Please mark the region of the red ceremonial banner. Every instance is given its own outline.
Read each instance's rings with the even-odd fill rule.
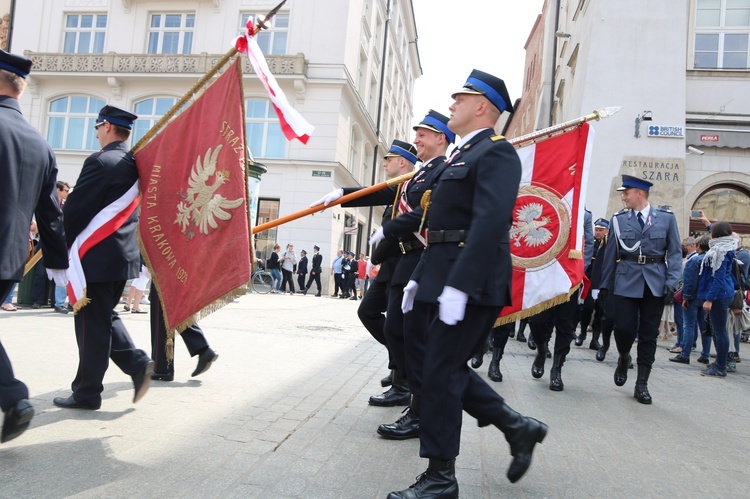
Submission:
[[[587,122],[568,132],[517,150],[522,163],[522,177],[517,200],[513,212],[513,222],[510,232],[510,248],[513,262],[512,305],[502,309],[497,325],[525,318],[568,300],[571,292],[576,290],[582,282],[584,274],[583,249],[583,222],[589,163],[594,134]]]
[[[240,66],[238,58],[200,97],[170,123],[153,139],[135,154],[142,197],[139,230],[139,242],[160,296],[168,329],[182,330],[204,316],[226,304],[250,280],[251,254],[246,193],[244,121]]]

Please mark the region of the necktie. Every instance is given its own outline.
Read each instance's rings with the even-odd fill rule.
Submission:
[[[642,213],[640,212],[637,213],[637,218],[641,229],[643,229],[645,225],[643,219]]]

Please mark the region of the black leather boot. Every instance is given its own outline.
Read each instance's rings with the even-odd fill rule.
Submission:
[[[398,406],[407,406],[410,402],[410,393],[406,378],[397,369],[393,369],[392,373],[392,385],[390,389],[379,395],[370,396],[369,401],[370,405],[387,407]]]
[[[537,353],[533,362],[531,369],[531,373],[533,377],[538,379],[542,377],[544,373],[544,367],[546,359],[546,344],[537,344]]]
[[[534,350],[536,349],[536,344],[532,334],[530,334],[528,338],[527,344],[529,348],[529,349]]]
[[[601,362],[605,360],[607,352],[610,346],[611,336],[611,331],[602,333],[602,344],[598,351],[596,355],[596,360]]]
[[[488,344],[485,340],[485,342],[478,352],[477,351],[471,360],[471,367],[475,369],[480,368],[483,363],[483,359],[488,350]]]
[[[503,378],[499,368],[499,362],[502,358],[502,354],[500,348],[493,348],[493,355],[489,366],[488,373],[488,377],[493,381],[502,382]]]
[[[453,499],[459,497],[459,489],[457,481],[455,477],[455,459],[448,461],[442,461],[434,459],[429,459],[428,469],[418,477],[416,482],[407,489],[401,491],[391,492],[386,499]]]
[[[392,370],[386,377],[383,377],[380,381],[380,383],[382,387],[386,387],[391,386],[392,382],[392,378],[393,372]]]
[[[583,342],[586,340],[587,336],[587,332],[585,330],[581,332],[581,334],[576,337],[575,344],[577,346],[582,346]]]
[[[553,365],[550,371],[550,390],[555,391],[563,391],[564,385],[561,376],[561,370],[565,360],[565,356],[563,355],[555,354],[553,360]]]
[[[404,415],[400,417],[397,421],[391,424],[383,424],[378,427],[377,433],[385,438],[389,439],[402,440],[412,438],[417,438],[419,435],[419,425],[420,421],[419,412],[419,397],[412,395],[409,407],[403,411]]]
[[[589,345],[589,349],[597,351],[602,347],[599,343],[599,338],[601,333],[600,330],[593,330],[592,334],[592,338],[590,343]]]
[[[637,378],[634,391],[634,396],[641,404],[652,404],[652,399],[648,391],[647,382],[651,371],[651,367],[642,365],[638,365]]]
[[[629,353],[624,355],[620,353],[618,360],[617,366],[614,373],[614,381],[617,386],[622,386],[627,382],[628,367],[631,363],[631,357]]]
[[[551,359],[552,358],[552,354],[550,349],[549,346],[549,339],[546,343],[545,347],[546,349],[546,357],[547,359]]]
[[[542,443],[548,431],[547,425],[533,418],[525,417],[513,410],[503,402],[499,415],[492,423],[504,433],[506,440],[510,446],[510,453],[514,458],[507,472],[507,476],[511,483],[515,483],[523,476],[530,466],[534,447],[538,443]]]

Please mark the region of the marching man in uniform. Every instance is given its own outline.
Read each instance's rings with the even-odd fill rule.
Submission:
[[[642,404],[652,404],[647,384],[655,355],[659,326],[666,296],[673,295],[682,273],[681,243],[674,214],[668,210],[652,207],[648,200],[652,183],[630,175],[622,175],[622,186],[616,190],[622,191],[622,198],[625,208],[613,216],[610,225],[611,242],[606,246],[600,287],[599,298],[603,302],[610,291],[615,296],[615,338],[619,356],[614,376],[616,386],[622,386],[627,382],[628,367],[631,361],[630,350],[638,333],[637,361],[638,367],[634,396]]]

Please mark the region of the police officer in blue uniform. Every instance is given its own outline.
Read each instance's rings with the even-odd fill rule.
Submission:
[[[317,292],[316,297],[321,297],[321,284],[320,277],[322,269],[322,257],[319,252],[320,248],[316,244],[313,248],[314,252],[313,259],[312,257],[310,276],[307,284],[304,289],[303,294],[307,294],[307,292],[311,287],[313,283],[316,283],[317,288]]]
[[[32,60],[0,50],[0,170],[3,180],[0,184],[0,234],[4,235],[0,249],[0,296],[6,297],[14,284],[22,279],[29,248],[28,236],[32,215],[35,214],[43,252],[43,265],[59,286],[68,284],[64,269],[69,267],[62,214],[56,190],[57,168],[53,151],[42,137],[24,118],[18,101],[26,87],[26,79],[32,67]],[[26,385],[15,377],[10,361],[4,348],[0,342],[0,407],[5,414],[0,438],[0,442],[6,442],[21,435],[28,427],[34,414]]]
[[[403,312],[408,313],[415,302],[422,302],[427,309],[429,324],[423,363],[420,421],[420,456],[429,460],[427,469],[410,488],[388,494],[389,499],[433,497],[458,498],[459,490],[455,474],[455,459],[459,451],[463,410],[478,420],[480,426],[494,425],[504,433],[514,458],[506,475],[512,483],[518,481],[530,466],[533,449],[547,434],[547,426],[535,419],[524,417],[507,406],[502,397],[468,366],[468,362],[485,341],[502,307],[510,304],[512,266],[508,235],[521,175],[521,164],[513,146],[493,130],[503,111],[512,111],[512,104],[502,79],[474,69],[462,89],[455,93],[448,125],[451,131],[462,137],[431,195],[427,220],[428,244],[412,277],[404,290]]]
[[[631,360],[630,351],[637,333],[639,338],[637,350],[637,379],[633,396],[642,404],[651,404],[652,400],[647,385],[655,355],[659,326],[666,296],[672,296],[682,274],[682,253],[676,218],[671,211],[652,207],[648,200],[651,182],[629,175],[622,175],[621,197],[626,208],[615,214],[610,221],[610,240],[605,250],[599,297],[604,300],[609,293],[615,295],[615,338],[619,355],[614,381],[617,386],[623,386],[627,380],[628,366]]]
[[[71,386],[73,393],[68,398],[58,397],[53,401],[58,407],[97,410],[101,405],[102,382],[110,359],[133,380],[135,392],[133,401],[137,402],[147,392],[154,363],[145,351],[136,348],[123,323],[114,309],[118,304],[127,280],[138,276],[140,267],[140,254],[136,239],[138,216],[135,212],[113,233],[91,248],[81,261],[87,284],[86,293],[91,302],[75,313],[75,329],[79,352],[79,367]],[[85,161],[80,175],[64,206],[66,236],[69,246],[101,210],[124,195],[139,180],[134,158],[125,142],[129,137],[136,115],[112,106],[105,106],[100,110],[95,127],[102,150],[89,156]]]
[[[396,363],[406,371],[411,397],[408,411],[394,423],[379,425],[377,432],[383,437],[393,439],[418,438],[421,384],[421,370],[427,322],[423,306],[403,315],[401,308],[404,287],[408,282],[419,261],[426,242],[424,237],[425,213],[424,207],[429,201],[431,189],[446,166],[445,159],[447,147],[455,141],[455,135],[447,126],[449,118],[431,109],[426,116],[413,128],[416,133],[414,144],[422,164],[416,175],[402,186],[396,217],[385,221],[370,240],[370,244],[375,244],[387,237],[389,241],[378,244],[372,256],[373,263],[377,264],[389,257],[392,251],[399,256],[392,278],[388,298],[386,333],[389,337],[389,344]]]

